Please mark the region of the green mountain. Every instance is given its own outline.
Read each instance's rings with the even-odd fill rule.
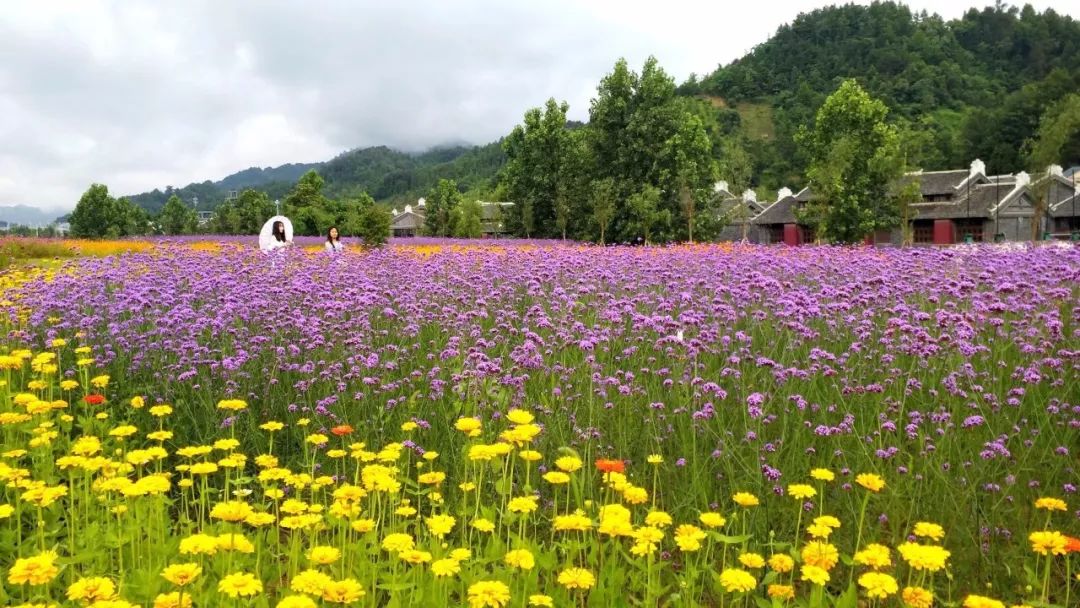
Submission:
[[[266,192],[271,199],[283,197],[301,175],[310,170],[317,170],[326,181],[325,194],[332,198],[349,198],[365,191],[378,201],[390,203],[413,200],[429,191],[440,178],[455,179],[461,189],[481,191],[491,188],[491,182],[506,158],[498,141],[484,146],[469,147],[465,146],[441,147],[418,154],[405,153],[383,146],[364,148],[346,152],[328,161],[319,163],[288,164],[272,168],[250,168],[230,175],[216,182],[193,183],[178,189],[169,187],[127,197],[153,214],[159,211],[173,193],[191,205],[197,196],[199,209],[214,209],[234,191],[252,188]]]
[[[755,182],[763,186],[799,185],[805,165],[793,137],[800,127],[809,123],[820,104],[846,78],[856,78],[871,94],[888,104],[892,118],[907,129],[910,162],[927,170],[966,166],[973,158],[982,158],[993,172],[1014,172],[1025,168],[1024,143],[1034,135],[1042,113],[1065,95],[1080,88],[1080,22],[1049,10],[1039,13],[1029,5],[1021,9],[1001,4],[979,10],[973,8],[960,18],[950,21],[891,2],[876,2],[868,6],[845,5],[820,9],[800,15],[747,55],[703,77],[693,77],[679,89],[685,94],[702,96],[739,119],[739,130],[754,161]],[[1080,162],[1080,140],[1069,146],[1064,163]]]
[[[720,157],[731,153],[731,145],[742,149],[751,162],[749,184],[764,191],[803,186],[806,162],[794,138],[799,129],[809,124],[821,103],[845,78],[856,78],[869,92],[889,105],[891,118],[902,127],[909,164],[928,170],[962,167],[980,157],[994,173],[1027,170],[1025,144],[1035,134],[1041,114],[1069,93],[1080,90],[1080,22],[1049,10],[1043,12],[1001,4],[969,12],[951,21],[892,2],[876,2],[868,6],[832,6],[799,15],[747,55],[700,78],[693,76],[679,88],[679,94],[704,100],[698,105],[707,125]],[[430,191],[440,178],[455,179],[460,189],[482,196],[491,195],[506,158],[499,141],[482,146],[450,146],[412,155],[382,146],[352,150],[323,163],[292,164],[274,168],[250,168],[217,181],[134,195],[132,201],[152,212],[158,211],[173,192],[190,204],[197,195],[200,209],[213,209],[232,191],[254,186],[274,198],[282,198],[299,176],[309,169],[317,169],[326,181],[326,196],[339,199],[367,192],[378,201],[396,204],[412,200]],[[1064,166],[1080,164],[1080,138],[1074,138],[1061,161]],[[745,181],[725,174],[724,180]]]

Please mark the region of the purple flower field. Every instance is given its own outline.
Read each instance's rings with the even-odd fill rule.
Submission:
[[[31,281],[8,290],[10,338],[44,349],[53,339],[80,336],[122,399],[135,394],[176,408],[170,426],[178,446],[209,441],[225,427],[261,447],[259,424],[310,418],[307,429],[289,426],[275,436],[274,454],[302,459],[305,434],[348,424],[371,446],[400,440],[403,423],[421,429],[403,445],[418,454],[433,450],[461,462],[469,440],[453,426],[462,416],[497,425],[514,407],[532,413],[542,430],[534,444],[543,454],[574,453],[588,464],[599,458],[618,460],[678,518],[709,510],[732,511],[735,491],[780,501],[816,467],[836,472],[828,493],[829,510],[845,523],[830,540],[848,548],[870,539],[891,546],[906,542],[916,521],[941,523],[957,595],[992,585],[1006,597],[1022,597],[1029,580],[1021,565],[1034,559],[1027,534],[1047,527],[1047,515],[1033,506],[1040,497],[1061,498],[1070,506],[1046,528],[1080,537],[1080,247],[977,247],[898,249],[820,247],[696,246],[646,248],[494,243],[456,247],[431,243],[333,256],[293,251],[273,256],[246,249],[197,250],[177,240],[145,253],[72,261],[48,280]],[[763,507],[740,526],[758,539],[796,537],[807,520],[789,509]],[[869,501],[854,479],[865,472],[881,476],[888,486]],[[228,398],[245,400],[249,408],[222,421],[214,404]],[[807,517],[818,513],[823,495],[800,500]],[[663,457],[662,474],[650,482],[649,456]],[[1061,560],[1053,576],[1067,576]]]

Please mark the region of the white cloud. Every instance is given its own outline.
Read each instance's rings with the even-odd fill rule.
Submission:
[[[748,3],[636,0],[517,2],[482,0],[461,3],[432,0],[399,3],[341,0],[307,3],[286,0],[162,3],[149,0],[73,1],[13,4],[0,18],[0,164],[0,205],[19,203],[70,209],[91,181],[105,183],[118,194],[221,177],[246,167],[323,160],[352,147],[384,144],[414,150],[450,141],[488,142],[508,132],[526,109],[553,97],[571,102],[571,118],[584,119],[597,82],[622,55],[636,68],[652,53],[678,81],[739,57],[798,14],[828,2],[808,0]],[[965,2],[916,0],[910,4],[955,18],[965,10]],[[1034,5],[1076,15],[1075,2],[1046,1]]]

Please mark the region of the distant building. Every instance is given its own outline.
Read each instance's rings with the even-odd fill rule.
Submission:
[[[758,226],[751,223],[752,219],[762,213],[771,204],[767,202],[758,202],[756,192],[747,188],[740,197],[730,192],[729,185],[726,181],[719,181],[713,187],[713,200],[716,204],[717,211],[725,225],[716,239],[722,241],[746,241],[755,243],[762,242],[761,230]],[[781,199],[785,193],[790,196],[790,190],[783,188],[781,192]]]
[[[204,226],[210,223],[213,219],[214,215],[214,211],[198,211],[198,226]]]
[[[506,233],[505,226],[505,218],[508,211],[514,206],[514,202],[489,202],[479,201],[481,208],[481,228],[483,237],[497,237]]]
[[[419,235],[424,225],[425,217],[423,214],[413,209],[411,205],[406,205],[404,211],[400,213],[393,209],[393,215],[391,223],[391,234],[395,237],[413,237]]]
[[[391,233],[394,237],[404,238],[417,236],[422,232],[425,221],[426,202],[424,198],[419,198],[415,208],[408,204],[400,213],[396,208],[392,210]],[[505,213],[515,204],[511,202],[487,202],[479,201],[481,209],[481,228],[483,236],[490,237],[505,234]]]
[[[1080,219],[1072,209],[1074,204],[1079,208],[1076,185],[1065,177],[1060,167],[1054,167],[1045,175],[1033,181],[1029,175],[1022,172],[1015,175],[987,175],[984,163],[975,159],[968,170],[956,170],[908,173],[901,180],[901,184],[918,181],[922,200],[911,204],[910,211],[913,216],[910,227],[914,244],[941,245],[965,242],[987,242],[993,240],[1030,240],[1038,193],[1045,188],[1048,208],[1040,231],[1050,232],[1059,238],[1080,225]],[[799,223],[795,211],[813,199],[811,188],[806,188],[791,197],[783,197],[752,219],[752,223],[762,227],[766,242],[799,245],[813,242],[816,236],[811,228]],[[867,238],[867,244],[901,244],[903,231],[898,228],[891,230],[883,230]]]

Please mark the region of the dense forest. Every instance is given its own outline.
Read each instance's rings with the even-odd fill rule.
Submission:
[[[907,166],[930,170],[966,166],[973,158],[982,158],[993,173],[1027,170],[1028,147],[1046,110],[1080,87],[1080,22],[1049,10],[1044,12],[1002,4],[970,11],[951,21],[892,2],[876,2],[868,6],[834,6],[799,15],[747,55],[704,76],[692,76],[674,90],[707,131],[720,176],[735,188],[754,187],[767,199],[781,186],[796,188],[805,184],[808,161],[805,149],[796,143],[799,130],[812,123],[815,112],[844,79],[853,78],[889,108],[889,119],[900,132]],[[129,197],[132,202],[156,214],[173,194],[190,204],[197,195],[199,209],[215,209],[232,190],[257,189],[272,199],[285,197],[301,174],[315,168],[325,180],[325,195],[334,198],[354,198],[365,192],[378,202],[399,205],[432,191],[440,180],[453,180],[467,199],[511,196],[505,141],[482,146],[441,148],[414,155],[379,146],[348,151],[327,162],[247,169],[218,181],[158,190]],[[1080,138],[1073,138],[1065,147],[1061,165],[1080,164]],[[541,203],[553,209],[554,199]],[[615,216],[613,228],[623,223]]]

